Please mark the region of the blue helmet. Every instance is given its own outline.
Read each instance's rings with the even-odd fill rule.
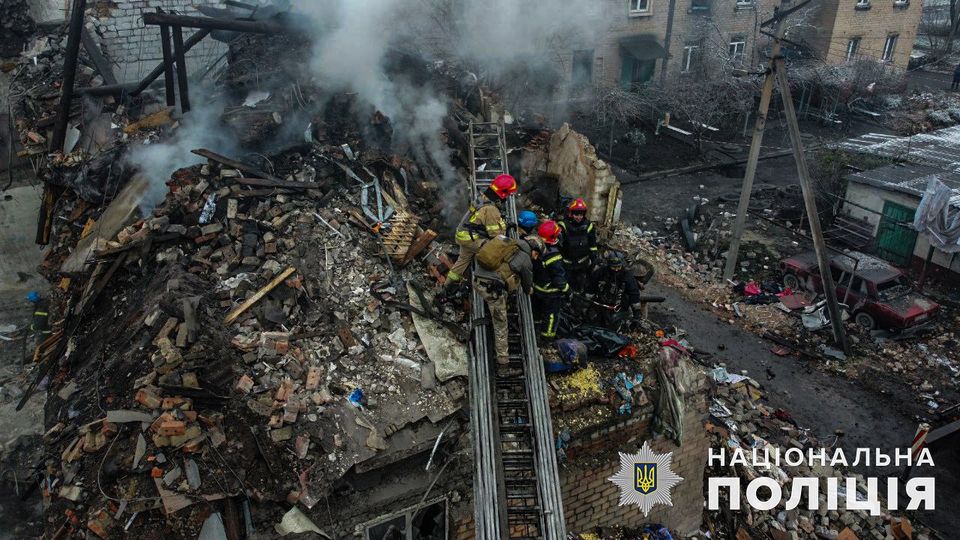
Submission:
[[[529,230],[534,228],[537,225],[538,221],[537,215],[532,211],[528,210],[522,210],[518,215],[517,221],[519,226]]]
[[[26,298],[29,302],[34,303],[35,303],[39,302],[41,298],[40,294],[36,291],[31,291],[27,294]]]

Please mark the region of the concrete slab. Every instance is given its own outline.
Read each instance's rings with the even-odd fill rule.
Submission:
[[[36,223],[43,189],[38,186],[21,186],[7,191],[0,195],[0,292],[25,291],[41,285],[44,280],[35,272],[45,252],[35,244]]]

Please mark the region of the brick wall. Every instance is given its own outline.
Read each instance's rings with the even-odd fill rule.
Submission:
[[[760,23],[770,18],[775,7],[780,4],[779,0],[756,0],[751,4],[739,3],[735,0],[714,0],[697,2],[705,9],[693,9],[692,0],[677,0],[676,10],[670,50],[672,54],[668,66],[669,77],[692,78],[726,76],[735,67],[751,67],[763,62],[761,50],[769,41],[758,32]],[[689,71],[684,72],[684,48],[688,45],[697,46],[700,62],[691,62]],[[745,42],[742,57],[739,61],[730,55],[730,44],[735,41]]]
[[[679,446],[661,437],[653,439],[650,430],[654,409],[652,404],[637,410],[629,418],[588,432],[574,435],[574,442],[567,451],[568,461],[560,470],[566,524],[568,533],[586,532],[596,527],[619,526],[635,527],[645,523],[661,523],[680,535],[695,532],[701,526],[703,503],[703,477],[709,445],[709,438],[704,428],[708,406],[707,382],[704,377],[699,387],[688,396],[684,420],[684,435]],[[652,449],[657,453],[672,452],[672,469],[685,479],[671,490],[673,506],[656,506],[646,518],[635,506],[619,506],[619,488],[608,479],[620,469],[619,452],[637,452],[645,440],[649,440]],[[466,515],[454,520],[453,533],[456,540],[470,540],[474,538],[474,525],[472,516]]]
[[[828,63],[841,63],[846,61],[848,43],[851,38],[860,38],[858,57],[881,60],[887,37],[894,34],[898,36],[891,64],[900,69],[906,69],[915,39],[921,16],[921,0],[912,0],[907,3],[900,3],[893,0],[870,0],[869,9],[858,9],[854,0],[839,2],[822,2],[813,21],[814,28],[806,33],[805,37]]]
[[[157,6],[167,12],[196,16],[200,15],[193,5],[221,5],[217,0],[99,0],[88,2],[88,13],[93,16],[94,28],[102,37],[105,51],[114,64],[115,75],[120,82],[137,82],[162,61],[159,26],[145,26],[142,21],[143,12],[155,12]],[[188,73],[193,75],[225,52],[226,46],[208,36],[187,54]],[[184,39],[193,33],[196,29],[184,28]]]

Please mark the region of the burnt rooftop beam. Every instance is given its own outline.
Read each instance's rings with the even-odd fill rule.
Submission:
[[[289,27],[269,21],[255,21],[178,15],[163,13],[145,13],[142,18],[145,25],[159,25],[198,28],[212,30],[223,30],[249,33],[272,34],[277,34],[290,31]]]

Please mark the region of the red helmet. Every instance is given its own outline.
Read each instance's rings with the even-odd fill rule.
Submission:
[[[558,243],[561,229],[555,221],[551,220],[546,220],[538,227],[538,234],[543,241],[548,245],[555,245]]]
[[[581,213],[585,214],[587,211],[587,206],[583,198],[577,198],[568,206],[567,213],[568,215],[572,215],[575,213]]]
[[[502,200],[506,200],[507,196],[514,194],[518,189],[516,180],[510,175],[506,174],[502,174],[497,176],[490,185],[490,189]]]

